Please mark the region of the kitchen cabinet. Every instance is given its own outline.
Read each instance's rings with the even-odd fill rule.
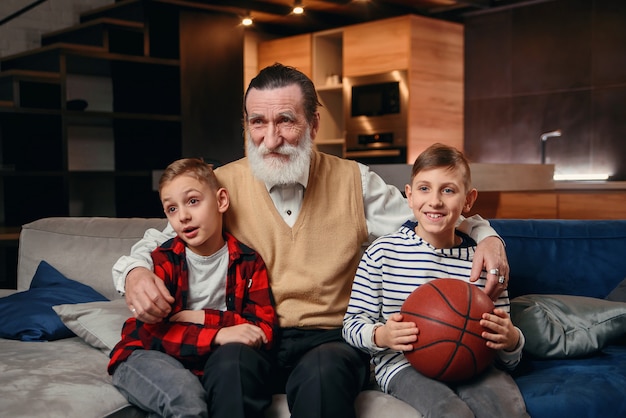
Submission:
[[[315,142],[319,150],[325,152],[343,157],[345,150],[344,140],[345,132],[344,102],[342,79],[343,75],[343,30],[332,30],[313,34],[312,38],[313,52],[313,80],[316,86],[321,106],[319,110],[321,120],[319,132]]]
[[[310,62],[299,53],[305,49],[306,37],[302,35],[277,39],[260,43],[258,55],[259,67],[278,61],[306,69],[305,63],[311,62],[312,72],[306,72],[314,81],[323,105],[321,131],[316,142],[321,149],[326,151],[325,147],[334,145],[336,154],[341,146],[345,152],[345,140],[344,101],[349,92],[344,92],[341,82],[344,77],[372,75],[399,70],[407,70],[408,82],[407,163],[412,163],[422,151],[434,142],[441,142],[463,149],[464,123],[464,101],[463,28],[461,24],[413,15],[408,15],[360,24],[351,25],[326,32],[318,32],[310,34],[311,49]]]
[[[330,30],[308,34],[270,40],[259,43],[257,55],[259,70],[276,62],[295,67],[311,78],[315,84],[321,106],[319,110],[321,120],[320,129],[315,140],[315,144],[319,150],[334,155],[343,156],[344,150],[344,120],[343,93],[341,81],[343,69],[342,53],[343,43],[343,30]]]
[[[590,185],[584,190],[561,190],[517,192],[480,192],[477,200],[469,215],[478,214],[485,218],[536,219],[626,219],[626,186],[622,190],[608,189],[603,186],[613,186],[609,183],[602,185]]]
[[[356,76],[377,74],[402,69],[408,69],[411,56],[411,20],[409,16],[386,19],[356,25],[346,26],[344,30],[343,72],[345,76]]]

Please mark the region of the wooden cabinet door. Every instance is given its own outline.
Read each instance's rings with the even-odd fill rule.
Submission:
[[[300,35],[261,42],[258,47],[258,67],[259,71],[264,68],[277,62],[286,65],[293,66],[311,78],[312,78],[312,34]]]
[[[558,192],[558,198],[559,219],[626,219],[626,192],[622,190],[620,191],[602,191]],[[591,202],[601,202],[601,209],[596,205]]]
[[[554,219],[558,218],[557,207],[557,197],[555,193],[551,192],[501,192],[499,205],[496,217],[499,218],[522,219]]]
[[[344,76],[355,76],[376,74],[401,69],[408,69],[411,55],[410,50],[410,20],[408,16],[394,18],[349,26],[344,28],[343,54]]]

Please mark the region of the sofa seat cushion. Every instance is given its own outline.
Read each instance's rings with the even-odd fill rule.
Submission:
[[[355,401],[355,409],[358,418],[378,418],[382,417],[405,418],[420,418],[423,416],[412,407],[404,402],[399,400],[388,394],[384,393],[376,388],[369,388],[360,392]],[[285,394],[275,394],[273,398],[272,404],[265,413],[265,418],[289,418],[290,415]]]
[[[575,417],[595,418],[618,417],[626,417],[626,399],[623,394],[626,387],[626,346],[612,345],[606,347],[598,353],[588,357],[572,359],[538,359],[525,356],[515,372],[514,377],[524,398],[528,413],[534,418]]]
[[[130,404],[111,383],[111,378],[106,371],[108,357],[100,351],[94,349],[76,337],[51,342],[28,342],[13,340],[0,339],[0,351],[4,360],[0,364],[0,375],[3,383],[0,387],[0,410],[3,416],[11,417],[26,416],[32,417],[61,416],[69,418],[102,417],[117,413],[116,417],[139,417],[145,415]]]

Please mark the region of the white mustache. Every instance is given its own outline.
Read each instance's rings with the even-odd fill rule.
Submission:
[[[298,154],[298,149],[297,145],[282,144],[278,147],[272,150],[269,149],[265,144],[261,143],[258,147],[258,152],[263,156],[270,154],[278,154],[288,156],[292,156]]]

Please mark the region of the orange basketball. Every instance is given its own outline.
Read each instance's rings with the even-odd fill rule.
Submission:
[[[486,346],[486,340],[480,335],[485,329],[479,323],[483,313],[493,311],[494,305],[490,298],[476,286],[458,279],[435,279],[419,287],[409,295],[402,307],[403,321],[414,322],[419,329],[418,340],[413,345],[414,349],[404,355],[415,369],[425,376],[445,382],[457,382],[472,378],[481,372],[492,363],[496,352]]]

